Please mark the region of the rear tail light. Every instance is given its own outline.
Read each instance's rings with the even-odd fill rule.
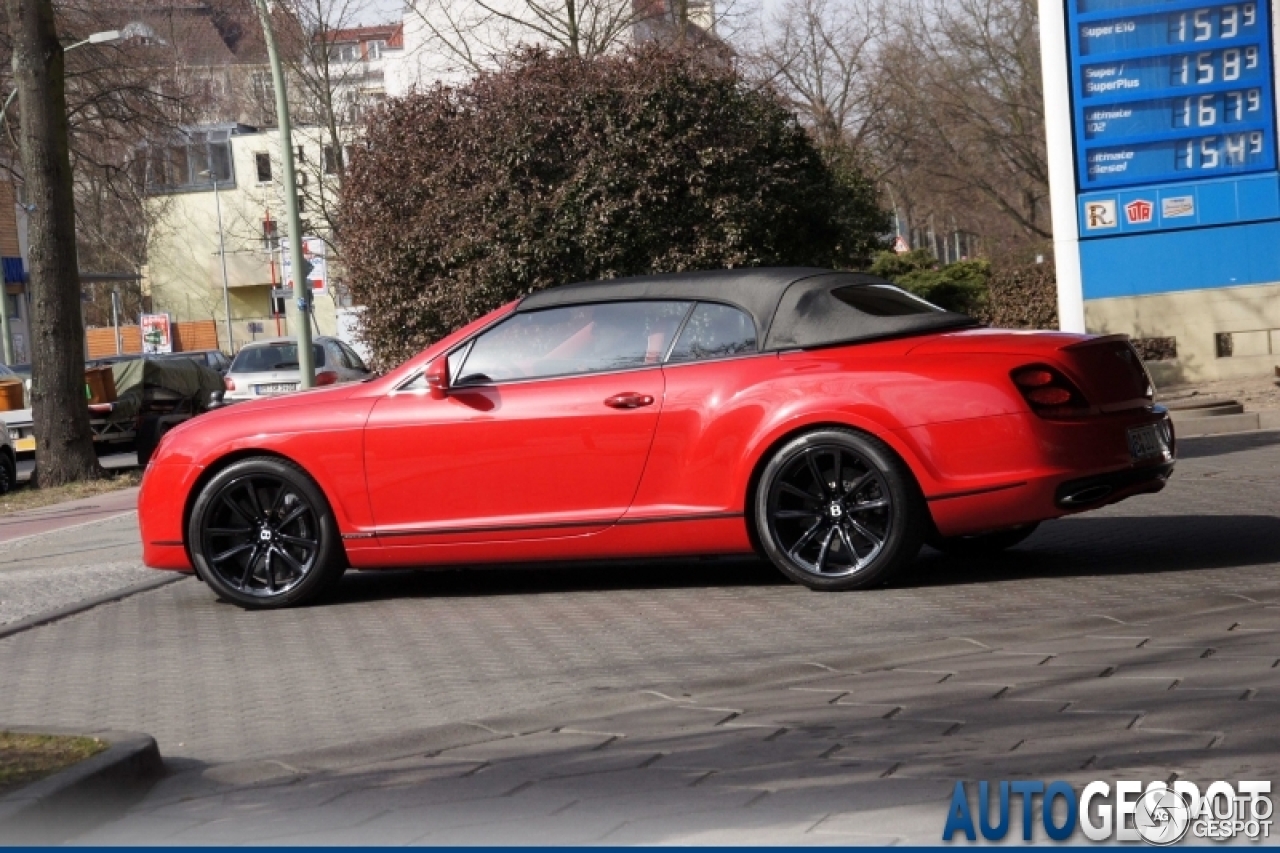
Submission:
[[[236,386],[234,380],[229,376],[224,378],[224,384],[225,390],[232,391],[236,390]]]
[[[1050,366],[1037,364],[1020,367],[1011,374],[1013,381],[1036,415],[1047,418],[1064,418],[1079,417],[1089,414],[1091,408],[1078,388],[1058,370]]]
[[[323,371],[316,374],[315,379],[315,384],[317,387],[335,384],[338,377],[336,372],[330,371]]]

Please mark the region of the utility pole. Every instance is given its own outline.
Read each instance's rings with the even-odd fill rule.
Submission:
[[[301,388],[314,387],[314,364],[310,318],[312,309],[311,286],[303,256],[301,223],[297,205],[297,188],[286,82],[271,21],[271,15],[267,0],[254,0],[264,33],[264,38],[269,57],[275,94],[277,120],[281,143],[282,178],[288,228],[288,236],[295,303],[300,316],[296,328]]]
[[[31,206],[29,219],[31,304],[32,402],[36,449],[36,480],[40,487],[98,478],[104,475],[95,455],[85,397],[85,348],[76,244],[75,211],[66,99],[64,50],[58,38],[52,0],[6,0],[17,98],[22,113],[20,147],[27,198]]]

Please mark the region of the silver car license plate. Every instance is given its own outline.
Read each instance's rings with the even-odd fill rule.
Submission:
[[[265,394],[272,394],[292,392],[298,389],[298,383],[270,383],[255,385],[255,393],[260,395]]]
[[[1168,443],[1164,430],[1157,423],[1145,426],[1128,429],[1128,438],[1131,460],[1135,462],[1145,461],[1155,458],[1166,458],[1169,452]]]

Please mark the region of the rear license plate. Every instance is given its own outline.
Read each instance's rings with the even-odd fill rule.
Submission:
[[[1164,431],[1157,423],[1141,427],[1128,429],[1128,438],[1131,460],[1135,462],[1145,461],[1155,458],[1166,458],[1169,452],[1168,442]]]
[[[14,441],[14,448],[16,452],[33,452],[35,449],[35,441],[34,437],[29,437],[27,438],[20,438]]]
[[[272,383],[268,384],[263,384],[255,386],[255,392],[260,395],[263,394],[272,394],[292,392],[298,389],[298,383]]]

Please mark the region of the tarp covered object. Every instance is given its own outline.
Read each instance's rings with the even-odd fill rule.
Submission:
[[[190,359],[135,359],[114,363],[112,368],[117,394],[117,399],[108,418],[113,421],[127,420],[137,415],[148,392],[159,389],[188,398],[195,398],[195,411],[204,411],[207,407],[212,393],[224,389],[223,380],[217,372]]]

